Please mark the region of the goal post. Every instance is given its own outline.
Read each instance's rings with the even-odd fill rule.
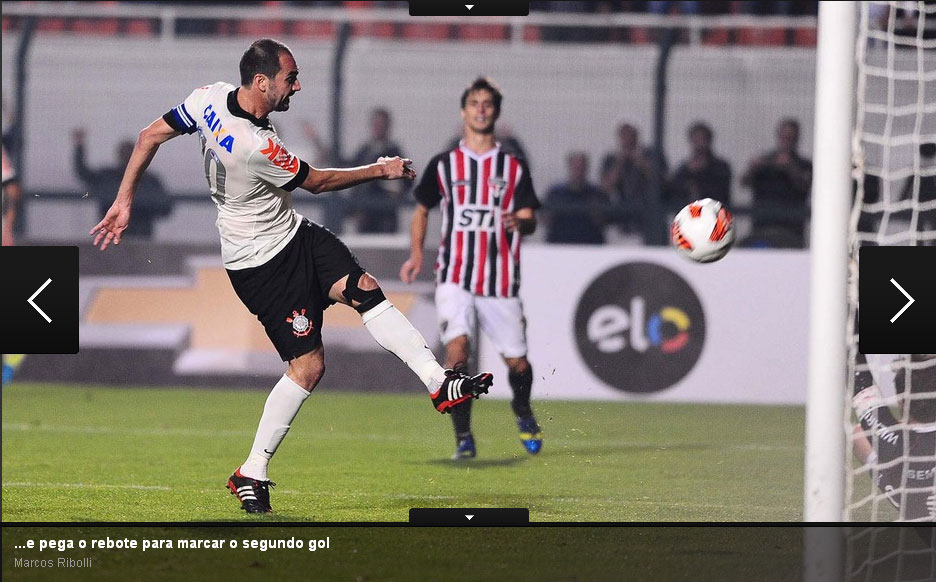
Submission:
[[[807,522],[824,521],[936,521],[936,354],[858,354],[858,252],[862,246],[936,246],[936,1],[820,2],[816,80],[814,170],[812,195],[809,360],[806,423],[804,518]],[[898,545],[875,534],[867,537],[875,551]],[[936,579],[935,560],[928,567],[928,579]]]
[[[860,2],[860,23],[855,51],[857,71],[855,132],[852,140],[856,194],[850,220],[849,247],[853,264],[861,246],[936,246],[936,3],[929,1],[889,1]],[[846,430],[846,451],[841,463],[845,477],[843,517],[844,521],[936,521],[936,354],[868,354],[866,358],[857,353],[857,276],[849,282],[847,382],[842,422]],[[851,395],[859,390],[858,404],[862,411],[860,423],[852,411]],[[936,558],[930,562],[927,580],[936,579]],[[864,395],[872,394],[873,407],[863,407]],[[878,393],[864,388],[872,384]]]
[[[806,422],[804,517],[805,521],[839,521],[843,519],[844,487],[845,430],[842,420],[842,407],[845,400],[847,359],[846,332],[847,313],[848,225],[851,203],[853,105],[856,93],[855,54],[857,23],[857,2],[819,2],[814,141],[814,168],[811,201],[810,247],[811,256],[809,359]]]

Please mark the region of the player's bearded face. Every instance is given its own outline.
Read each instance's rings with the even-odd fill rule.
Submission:
[[[295,93],[302,89],[298,79],[298,70],[295,61],[291,55],[283,53],[280,58],[281,69],[271,80],[271,88],[269,96],[273,111],[287,111],[289,107],[289,99]]]

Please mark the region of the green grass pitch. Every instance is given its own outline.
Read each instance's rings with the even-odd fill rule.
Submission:
[[[406,522],[410,507],[528,507],[532,522],[801,521],[804,414],[802,407],[534,401],[534,406],[545,434],[544,450],[530,457],[520,444],[507,401],[482,399],[475,403],[474,429],[480,457],[466,463],[449,461],[454,445],[449,417],[433,412],[426,394],[390,395],[315,392],[304,406],[271,465],[270,477],[279,484],[271,493],[275,514],[247,517],[225,487],[226,478],[247,454],[266,395],[264,391],[123,388],[13,383],[2,391],[2,521],[7,522],[198,522],[209,521],[272,522]]]

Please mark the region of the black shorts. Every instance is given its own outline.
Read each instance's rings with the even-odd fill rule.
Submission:
[[[250,312],[256,315],[283,360],[287,361],[312,351],[322,344],[321,330],[323,310],[335,302],[329,298],[329,291],[335,282],[361,267],[347,246],[323,226],[304,220],[291,242],[271,259],[260,266],[238,270],[227,270],[235,292]]]

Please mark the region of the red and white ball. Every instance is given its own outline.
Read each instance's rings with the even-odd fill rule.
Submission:
[[[721,203],[708,197],[686,205],[675,217],[671,226],[671,242],[677,252],[689,259],[701,263],[707,263],[717,261],[726,255],[734,241],[733,221],[731,215]]]

